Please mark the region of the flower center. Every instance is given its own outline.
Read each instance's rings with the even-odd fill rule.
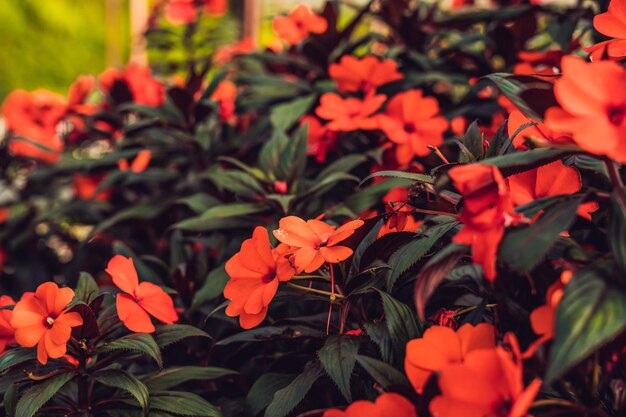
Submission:
[[[47,325],[50,327],[52,327],[55,321],[55,319],[51,317],[47,317],[46,320]]]
[[[263,283],[267,284],[268,283],[272,282],[276,277],[276,272],[273,272],[273,273],[266,275],[262,278]]]
[[[410,123],[405,123],[404,128],[404,130],[408,133],[415,133],[416,131],[416,126],[412,123],[408,122]]]
[[[513,404],[510,398],[504,398],[503,400],[496,405],[494,411],[495,411],[494,416],[495,417],[506,417],[509,415],[509,411],[510,411]]]
[[[608,118],[611,124],[612,124],[616,126],[621,126],[626,116],[626,110],[625,106],[615,106],[608,109]]]
[[[368,92],[373,88],[373,84],[370,82],[366,80],[363,80],[360,84],[360,89],[364,92]]]

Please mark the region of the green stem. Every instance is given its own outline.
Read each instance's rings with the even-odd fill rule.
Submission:
[[[302,291],[323,295],[329,297],[329,299],[333,302],[335,302],[337,298],[341,299],[346,297],[341,295],[332,293],[327,291],[319,290],[318,289],[305,287],[288,282],[287,281],[286,285],[292,288],[294,288]]]
[[[471,306],[457,311],[454,315],[454,317],[456,317],[471,311],[476,309],[479,306]],[[486,304],[485,307],[490,308],[492,308],[496,306],[498,304]]]

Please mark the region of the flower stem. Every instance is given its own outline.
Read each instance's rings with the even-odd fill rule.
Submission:
[[[626,208],[626,198],[623,191],[624,187],[624,184],[621,178],[620,172],[616,162],[611,160],[605,160],[604,163],[606,167],[609,177],[614,188],[614,193],[619,200],[622,207]]]
[[[294,284],[286,281],[286,285],[293,288],[307,292],[328,296],[331,301],[335,303],[336,299],[340,299],[345,298],[344,296],[326,291],[321,290],[313,288],[304,287],[300,285]]]
[[[429,148],[434,151],[434,153],[445,163],[443,164],[448,164],[450,163],[447,159],[441,152],[438,147],[429,145],[428,148]]]
[[[456,317],[471,311],[476,309],[479,306],[470,306],[463,309],[457,311],[454,315],[454,317]],[[492,308],[496,306],[498,304],[486,304],[485,307],[488,308]]]

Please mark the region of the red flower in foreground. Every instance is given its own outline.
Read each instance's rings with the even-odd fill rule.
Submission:
[[[129,171],[137,173],[142,172],[147,168],[152,157],[152,154],[150,150],[142,150],[137,153],[134,159],[129,166],[128,160],[124,159],[120,159],[118,162],[118,168],[122,171]]]
[[[178,316],[176,312],[172,298],[160,287],[150,282],[138,282],[138,276],[132,258],[127,258],[121,255],[116,255],[109,262],[105,271],[110,275],[114,284],[123,292],[116,295],[116,305],[118,316],[127,328],[134,332],[152,333],[156,330],[149,316],[152,316],[166,324],[171,324],[178,320]]]
[[[162,105],[165,99],[165,85],[158,80],[152,77],[151,72],[149,67],[134,64],[130,64],[123,70],[113,68],[105,70],[98,78],[99,84],[105,93],[110,94],[119,85],[125,86],[130,94],[129,100],[136,102],[136,103],[154,107]]]
[[[403,78],[403,75],[397,69],[397,65],[395,61],[390,59],[380,60],[376,57],[371,55],[360,59],[350,55],[345,55],[340,59],[339,63],[334,63],[329,66],[329,74],[331,78],[337,82],[338,89],[343,92],[356,92],[361,91],[366,94],[380,86]]]
[[[226,310],[226,314],[231,317],[239,316],[240,326],[245,329],[253,328],[263,321],[267,313],[268,307],[276,292],[280,282],[290,281],[295,272],[285,255],[286,245],[280,245],[276,248],[271,247],[267,230],[259,225],[255,229],[251,238],[244,241],[239,252],[226,262],[225,269],[230,278],[224,289],[224,297],[231,301]]]
[[[290,45],[298,44],[312,33],[320,34],[326,31],[328,25],[326,20],[321,16],[314,13],[307,5],[299,4],[286,16],[278,16],[273,19],[272,24],[273,29],[276,34]]]
[[[626,0],[612,0],[609,5],[607,12],[594,16],[594,26],[598,32],[616,39],[601,42],[584,49],[592,54],[590,56],[592,61],[597,61],[602,60],[605,56],[614,60],[620,60],[626,57]]]
[[[386,99],[386,95],[367,95],[363,100],[356,98],[343,98],[335,93],[325,93],[320,100],[320,104],[315,111],[316,115],[325,120],[330,120],[327,125],[328,129],[336,131],[353,131],[361,129],[366,130],[378,129],[378,121],[372,116],[381,106]]]
[[[432,415],[438,417],[526,417],[529,408],[537,394],[541,384],[540,379],[535,379],[528,387],[524,388],[523,379],[523,369],[521,360],[516,354],[513,358],[510,353],[501,347],[489,349],[480,349],[469,352],[462,363],[446,366],[440,371],[438,380],[441,394],[431,401],[429,408]]]
[[[552,143],[557,144],[562,144],[573,143],[570,137],[554,132],[547,127],[544,123],[530,119],[518,110],[514,110],[509,115],[507,126],[508,135],[513,138],[513,145],[518,149],[527,149],[527,139],[533,143],[545,145]]]
[[[622,163],[626,162],[626,143],[623,139],[626,135],[626,91],[623,87],[626,83],[626,70],[615,62],[603,61],[596,63],[587,63],[581,59],[573,56],[565,56],[562,61],[563,74],[555,83],[554,93],[561,107],[553,107],[548,109],[545,116],[545,123],[548,128],[561,132],[567,132],[581,148],[593,154],[605,155]]]
[[[532,202],[537,199],[552,196],[566,194],[573,194],[579,191],[582,187],[582,181],[579,173],[576,168],[565,166],[562,161],[559,160],[542,166],[533,170],[526,171],[516,175],[511,176],[507,179],[510,189],[510,193],[513,203],[517,206]],[[590,202],[581,204],[578,210],[578,214],[587,219],[591,219],[591,213],[599,209],[597,202]]]
[[[228,0],[170,0],[166,3],[164,14],[167,20],[174,25],[191,23],[197,19],[198,11],[199,10],[209,15],[219,16],[225,14],[228,9]]]
[[[473,262],[481,265],[486,279],[493,281],[496,276],[495,262],[498,246],[504,234],[504,227],[522,222],[524,217],[514,211],[513,203],[504,179],[497,167],[485,164],[472,164],[453,167],[448,172],[456,188],[463,197],[463,207],[460,213],[459,219],[463,224],[461,231],[454,236],[453,241],[471,246]]]
[[[12,317],[13,315],[13,311],[9,309],[2,309],[0,312],[0,355],[6,351],[7,345],[14,342],[14,330],[11,324]],[[3,307],[15,305],[15,301],[11,297],[3,294],[0,298],[0,307]]]
[[[279,241],[288,245],[295,249],[293,254],[295,267],[297,271],[313,272],[321,267],[324,262],[337,263],[346,259],[352,255],[353,250],[347,247],[338,244],[353,234],[355,230],[365,223],[361,220],[350,221],[337,228],[317,219],[305,221],[295,216],[283,217],[279,222],[279,228],[272,233]]]
[[[437,100],[432,97],[424,97],[421,90],[410,90],[396,95],[389,101],[385,114],[379,116],[380,127],[390,140],[398,145],[396,149],[396,156],[400,164],[406,164],[415,156],[424,156],[431,152],[428,146],[439,146],[443,140],[443,134],[448,128],[448,121],[439,115],[439,108]]]
[[[323,125],[318,118],[312,115],[307,115],[301,119],[301,124],[308,124],[308,132],[307,155],[314,155],[317,162],[321,163],[325,162],[327,152],[334,147],[335,143],[338,138],[339,133],[328,129],[327,125]]]
[[[47,282],[40,285],[34,293],[26,293],[13,309],[11,324],[15,331],[15,339],[18,344],[25,347],[33,347],[37,344],[37,358],[39,362],[46,365],[48,358],[62,358],[66,353],[66,345],[71,335],[72,328],[83,324],[83,318],[77,312],[69,312],[65,309],[74,297],[74,291],[69,288],[59,288],[55,282]]]
[[[482,323],[476,326],[466,324],[460,327],[456,332],[450,327],[438,326],[432,326],[424,332],[423,337],[409,341],[406,347],[405,370],[406,374],[417,393],[422,393],[423,389],[431,375],[452,364],[462,363],[470,351],[495,347],[495,329],[492,324]]]
[[[55,162],[59,160],[64,146],[63,142],[57,133],[57,126],[67,110],[66,100],[60,95],[44,90],[37,90],[29,93],[23,90],[14,90],[6,99],[3,105],[2,111],[7,127],[15,137],[10,140],[8,147],[13,154],[37,159],[47,162]]]
[[[324,412],[323,417],[417,417],[415,408],[411,402],[401,395],[394,393],[383,393],[377,398],[375,402],[371,402],[363,400],[356,401],[346,408],[345,411],[334,409],[328,410]]]

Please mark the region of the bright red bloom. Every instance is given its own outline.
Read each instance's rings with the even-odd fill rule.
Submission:
[[[592,61],[601,61],[605,56],[613,60],[622,60],[626,55],[626,0],[612,0],[609,5],[607,12],[594,16],[594,26],[598,32],[616,39],[601,42],[584,49],[591,53],[590,57]]]
[[[320,97],[320,104],[315,111],[316,115],[325,120],[329,120],[327,126],[329,130],[338,131],[373,130],[379,128],[378,120],[373,115],[381,106],[386,99],[386,95],[367,95],[363,100],[356,98],[343,98],[335,93],[326,93]]]
[[[9,309],[2,309],[0,312],[0,355],[6,351],[6,346],[14,342],[14,330],[11,324],[12,317],[13,315],[13,311]],[[8,306],[15,305],[15,301],[11,297],[3,294],[0,298],[0,307],[4,307]]]
[[[443,134],[448,128],[448,121],[439,115],[439,106],[437,100],[432,97],[424,97],[421,90],[410,90],[396,95],[389,101],[385,114],[379,116],[380,127],[390,140],[398,145],[396,149],[396,156],[400,164],[406,164],[415,156],[424,156],[431,152],[429,146],[439,146],[443,141]]]
[[[18,344],[25,347],[33,347],[37,344],[37,358],[39,362],[46,365],[48,358],[60,358],[66,354],[66,345],[71,335],[72,328],[84,324],[81,315],[75,312],[69,312],[66,308],[74,297],[74,291],[70,288],[59,288],[55,282],[47,282],[40,285],[34,293],[25,294],[15,306],[11,320],[11,324],[15,331],[15,339]]]
[[[105,70],[98,78],[100,86],[106,94],[110,94],[112,90],[117,83],[123,83],[128,89],[131,95],[131,100],[139,104],[156,107],[162,105],[165,99],[165,87],[163,83],[152,77],[151,72],[149,67],[134,64],[130,64],[123,70],[113,68]]]
[[[97,189],[105,177],[98,175],[87,175],[75,174],[73,178],[74,189],[77,197],[82,200],[108,201],[111,193],[110,190],[103,190],[97,193]]]
[[[213,57],[213,61],[215,65],[221,66],[226,64],[230,62],[235,57],[239,55],[246,54],[254,51],[256,46],[253,39],[249,37],[229,44],[218,47]]]
[[[120,159],[118,162],[118,168],[122,171],[129,171],[137,173],[142,172],[147,168],[151,159],[152,155],[151,150],[142,150],[137,153],[134,159],[130,164],[130,166],[126,159]]]
[[[331,78],[337,82],[338,89],[343,92],[356,92],[361,91],[366,94],[387,83],[398,80],[403,78],[403,74],[397,71],[397,63],[391,59],[380,60],[376,57],[371,55],[360,59],[350,55],[344,55],[338,63],[334,63],[329,66],[329,74]]]
[[[228,9],[228,0],[170,0],[166,3],[164,14],[166,18],[170,23],[175,25],[192,23],[198,18],[198,10],[209,15],[220,16],[226,13]]]
[[[218,103],[219,111],[219,116],[222,121],[227,121],[234,115],[235,109],[235,101],[237,94],[237,87],[232,81],[226,80],[222,80],[218,85],[212,94],[210,99]]]
[[[514,110],[509,115],[507,129],[509,137],[513,137],[513,145],[518,149],[527,149],[526,140],[530,140],[532,143],[546,145],[550,143],[561,144],[572,143],[572,138],[553,131],[549,129],[544,123],[530,119],[518,110]]]
[[[240,326],[245,329],[250,329],[260,324],[266,316],[268,307],[276,292],[280,282],[289,281],[295,273],[286,256],[286,245],[280,245],[276,248],[272,248],[269,239],[269,234],[265,228],[259,226],[255,228],[251,238],[244,241],[239,252],[226,262],[225,269],[230,278],[224,289],[224,297],[231,301],[226,310],[226,314],[231,317],[239,316]]]
[[[363,400],[356,401],[349,406],[344,411],[336,409],[331,409],[324,412],[323,417],[417,417],[416,411],[414,405],[404,397],[395,393],[383,393],[378,397],[374,403]]]
[[[513,203],[517,206],[531,202],[537,199],[552,196],[566,194],[573,194],[579,191],[582,187],[582,181],[579,173],[576,168],[565,166],[562,161],[559,160],[542,166],[507,178],[510,189],[510,193]],[[595,201],[581,204],[578,210],[578,214],[587,219],[591,219],[591,213],[596,211],[599,207]]]
[[[562,61],[563,74],[555,83],[554,93],[561,107],[553,107],[547,110],[545,117],[545,126],[556,131],[568,133],[581,148],[593,154],[605,155],[622,163],[626,162],[626,143],[623,139],[626,135],[626,91],[623,87],[626,83],[626,70],[613,61],[603,61],[596,63],[587,63],[581,59],[573,56],[565,56]]]
[[[456,188],[463,197],[463,207],[460,213],[459,219],[463,224],[461,231],[454,236],[453,241],[471,246],[473,262],[481,265],[485,276],[488,280],[493,281],[496,276],[495,262],[498,246],[504,234],[504,227],[522,222],[524,217],[514,211],[514,206],[505,181],[497,167],[485,164],[470,164],[453,167],[448,172]]]
[[[301,119],[301,124],[308,123],[308,132],[307,155],[315,155],[315,160],[321,163],[325,162],[328,150],[334,148],[335,143],[338,138],[338,133],[327,128],[327,125],[323,125],[318,118],[312,115],[307,115]]]
[[[294,45],[300,43],[312,33],[319,34],[324,33],[327,29],[328,25],[326,20],[322,16],[315,14],[306,4],[299,4],[286,16],[278,16],[273,19],[272,23],[272,27],[277,36],[284,40],[290,45]]]
[[[528,387],[524,388],[523,377],[523,366],[519,356],[510,353],[501,347],[473,350],[466,355],[463,362],[446,366],[440,371],[438,381],[441,393],[431,401],[429,408],[432,415],[439,417],[526,417],[529,408],[537,394],[541,384],[540,379],[535,379]]]
[[[110,275],[114,284],[123,292],[116,295],[116,304],[118,316],[127,328],[134,332],[151,333],[156,330],[149,316],[152,316],[166,324],[171,324],[178,320],[178,315],[175,310],[172,298],[160,287],[150,282],[138,282],[138,276],[132,258],[127,258],[121,255],[115,255],[109,262],[105,271]]]
[[[355,230],[365,223],[361,220],[349,221],[337,229],[320,220],[315,219],[306,221],[295,216],[286,216],[279,221],[279,229],[273,231],[274,236],[281,242],[295,248],[293,255],[294,259],[294,265],[297,271],[313,272],[321,267],[324,262],[337,263],[346,259],[352,255],[353,250],[347,247],[338,244],[353,234]]]
[[[514,66],[514,74],[530,75],[534,74],[549,75],[555,75],[555,68],[558,67],[564,52],[560,50],[549,50],[547,51],[520,51],[518,54],[518,58],[522,61]]]
[[[422,393],[424,387],[432,374],[439,371],[452,364],[462,363],[464,359],[470,352],[475,350],[495,347],[495,327],[487,323],[482,323],[476,326],[468,324],[463,325],[455,332],[452,328],[443,326],[433,326],[426,330],[421,338],[415,339],[408,342],[406,347],[405,370],[406,374],[417,393]]]
[[[59,160],[64,147],[63,142],[57,133],[57,126],[65,114],[68,108],[65,99],[60,95],[44,90],[37,90],[29,93],[23,90],[14,90],[5,100],[2,111],[8,128],[13,135],[24,139],[15,138],[10,140],[8,147],[13,154],[37,159],[47,162],[55,162]]]

